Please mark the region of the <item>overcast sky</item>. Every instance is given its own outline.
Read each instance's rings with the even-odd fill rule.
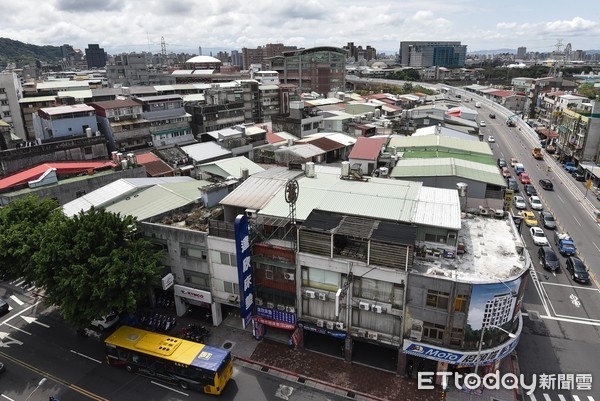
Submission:
[[[282,43],[299,47],[330,46],[343,47],[348,41],[363,46],[370,45],[389,54],[397,53],[400,41],[425,40],[455,40],[467,45],[467,51],[488,50],[526,46],[528,51],[552,51],[560,38],[564,46],[571,42],[573,50],[600,49],[600,4],[597,0],[555,1],[502,0],[391,0],[385,1],[359,0],[194,0],[44,0],[2,1],[0,36],[38,45],[60,45],[66,43],[83,50],[90,43],[97,43],[111,54],[128,51],[145,51],[160,52],[161,36],[165,39],[168,52],[184,52],[197,54],[200,45],[206,55],[209,48],[230,49],[252,48],[269,43]]]

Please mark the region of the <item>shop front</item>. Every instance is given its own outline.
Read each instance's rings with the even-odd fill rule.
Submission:
[[[299,322],[298,327],[300,328],[302,341],[299,345],[305,349],[327,354],[334,357],[345,358],[346,352],[346,342],[347,332],[337,330],[332,327],[322,327],[309,322]]]
[[[267,338],[275,341],[288,343],[292,339],[297,327],[296,324],[296,314],[274,308],[256,305],[255,309],[255,313],[253,317],[253,334],[258,341],[263,338]],[[298,340],[296,339],[292,341],[295,346]]]
[[[176,284],[174,285],[175,307],[176,312],[179,317],[192,312],[196,317],[203,318],[200,320],[210,320],[213,325],[216,326],[222,322],[220,304],[213,302],[211,293],[207,291]]]

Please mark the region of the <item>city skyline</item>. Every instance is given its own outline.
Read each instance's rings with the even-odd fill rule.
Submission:
[[[364,47],[371,45],[381,52],[396,54],[401,41],[458,41],[467,46],[467,52],[526,47],[528,52],[548,52],[554,50],[560,39],[564,45],[571,42],[573,50],[597,50],[600,37],[600,10],[593,0],[581,0],[574,9],[561,10],[559,1],[546,1],[543,7],[513,0],[504,1],[501,7],[472,0],[445,2],[440,0],[418,1],[392,1],[370,4],[353,0],[321,2],[309,0],[300,4],[267,0],[256,3],[237,1],[223,2],[208,0],[199,5],[191,0],[182,0],[176,3],[108,0],[100,3],[89,0],[51,0],[41,3],[31,0],[3,5],[5,18],[0,36],[38,45],[54,45],[69,44],[83,50],[89,43],[97,43],[109,53],[150,51],[156,53],[161,51],[161,37],[165,39],[168,52],[197,54],[200,48],[208,49],[240,50],[244,47],[255,48],[272,42],[301,47],[328,46],[343,47],[348,41]]]

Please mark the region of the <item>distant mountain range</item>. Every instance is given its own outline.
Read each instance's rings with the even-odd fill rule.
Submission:
[[[52,64],[57,63],[61,60],[61,51],[59,46],[40,46],[32,44],[28,44],[18,41],[6,38],[0,38],[0,68],[5,67],[9,62],[16,63],[17,67],[21,67],[28,64],[33,66],[37,60],[47,62]]]

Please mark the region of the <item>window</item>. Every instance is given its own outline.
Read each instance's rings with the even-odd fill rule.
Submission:
[[[341,278],[339,273],[321,269],[302,266],[302,285],[315,288],[332,291],[337,291],[338,288],[340,288],[340,284]]]
[[[466,309],[468,300],[468,296],[463,294],[464,295],[457,295],[457,296],[454,303],[454,310],[457,312],[466,312]]]
[[[425,236],[425,241],[432,242],[446,243],[446,236],[444,233],[443,235],[426,233]]]
[[[85,155],[89,155],[93,154],[93,152],[92,147],[85,147],[84,149],[84,153]]]
[[[207,258],[207,254],[205,249],[195,247],[187,245],[183,246],[182,246],[180,251],[182,257],[193,258],[197,259],[206,260]]]
[[[219,252],[220,259],[220,263],[223,264],[232,266],[236,266],[237,264],[236,255],[227,253],[225,252]]]
[[[428,322],[424,322],[423,327],[423,337],[435,342],[441,343],[443,341],[443,337],[445,328],[445,326]]]
[[[223,290],[226,292],[239,295],[239,285],[236,283],[223,281]]]
[[[447,309],[448,305],[449,297],[449,293],[431,290],[428,290],[427,294],[426,305],[429,306],[442,309]]]
[[[451,333],[450,345],[459,347],[462,345],[462,341],[464,338],[464,330],[461,328],[452,328]]]
[[[185,283],[197,288],[201,289],[210,290],[210,278],[209,274],[192,271],[183,269]]]
[[[265,272],[265,278],[271,280],[273,280],[273,270],[271,269],[266,269]]]

